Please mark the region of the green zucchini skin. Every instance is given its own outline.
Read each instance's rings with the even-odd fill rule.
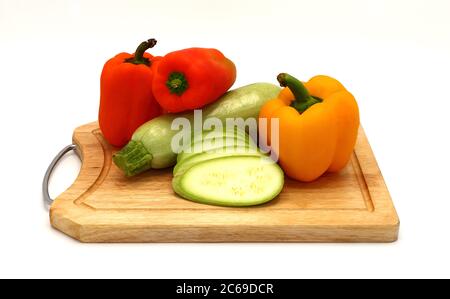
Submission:
[[[238,88],[228,92],[217,101],[207,106],[203,110],[204,118],[213,117],[219,118],[223,121],[227,118],[233,118],[240,117],[244,119],[253,118],[257,118],[262,107],[266,102],[277,97],[281,90],[280,87],[270,83],[256,83]]]
[[[193,120],[194,114],[192,113],[174,114],[168,114],[155,118],[144,124],[136,130],[132,137],[132,141],[120,151],[113,155],[113,162],[128,176],[134,176],[151,168],[158,169],[170,167],[175,165],[177,161],[177,154],[172,150],[171,141],[178,131],[171,129],[172,121],[179,117],[183,117],[189,120],[193,129]],[[266,102],[278,96],[281,88],[271,83],[254,83],[228,92],[215,102],[207,106],[202,109],[203,119],[203,123],[206,119],[214,117],[224,122],[228,118],[242,118],[245,120],[251,118],[257,119],[260,110]]]

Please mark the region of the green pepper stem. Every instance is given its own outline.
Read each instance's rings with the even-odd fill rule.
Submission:
[[[145,147],[142,142],[132,140],[120,151],[113,155],[113,161],[120,169],[124,171],[125,175],[129,177],[136,175],[147,170],[151,168],[151,164],[153,157]]]
[[[142,42],[137,48],[133,57],[131,57],[125,60],[125,62],[132,63],[137,65],[142,64],[149,66],[151,65],[151,61],[148,58],[144,57],[144,53],[149,49],[154,47],[157,43],[156,39],[149,39],[149,40]]]
[[[286,73],[282,73],[277,76],[278,81],[282,87],[288,87],[294,95],[295,99],[291,104],[291,106],[301,113],[305,111],[310,107],[315,104],[322,102],[322,99],[310,95],[310,94],[306,88],[301,81],[290,75]]]
[[[170,92],[171,93],[180,96],[188,89],[189,85],[186,78],[184,74],[179,72],[172,72],[169,76],[168,80],[166,81],[166,85]]]

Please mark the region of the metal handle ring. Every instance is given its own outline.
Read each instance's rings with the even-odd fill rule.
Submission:
[[[68,152],[73,151],[77,152],[75,151],[77,147],[75,144],[71,144],[62,149],[51,162],[45,174],[42,185],[42,190],[44,203],[46,208],[48,209],[54,201],[55,200],[50,197],[49,190],[49,181],[53,171],[59,162]]]

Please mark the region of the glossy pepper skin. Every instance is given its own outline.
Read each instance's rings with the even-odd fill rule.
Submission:
[[[190,48],[172,52],[164,56],[159,63],[153,81],[153,92],[156,99],[164,110],[171,113],[175,113],[200,108],[215,101],[227,91],[234,83],[236,79],[236,68],[233,62],[225,57],[221,52],[215,49],[199,48]]]
[[[278,156],[280,165],[288,176],[299,181],[308,182],[315,180],[326,172],[336,172],[345,167],[351,156],[356,141],[359,125],[359,112],[357,104],[352,94],[348,92],[340,82],[328,76],[315,76],[303,85],[299,80],[287,74],[280,74],[277,79],[284,88],[277,99],[269,101],[261,110],[259,115],[260,121],[265,118],[268,122],[268,129],[266,133],[268,143],[271,143],[270,126],[274,119],[278,119],[279,125],[279,138],[278,151],[276,146],[271,147]]]
[[[145,52],[147,49],[152,48],[156,44],[156,40],[151,39],[140,44],[135,54],[120,53],[105,63],[101,76],[99,119],[99,126],[106,140],[112,145],[118,147],[122,147],[130,141],[133,133],[139,126],[152,119],[162,114],[162,110],[154,98],[152,90],[152,83],[155,66],[160,58],[151,55]]]

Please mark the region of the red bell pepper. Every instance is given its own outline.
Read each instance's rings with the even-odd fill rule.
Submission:
[[[160,57],[154,57],[144,51],[155,46],[157,40],[151,39],[140,44],[135,53],[136,54],[121,53],[108,61],[104,66],[101,76],[101,83],[99,121],[100,128],[106,140],[111,144],[118,147],[122,147],[129,142],[135,130],[140,126],[149,120],[162,114],[162,110],[154,98],[152,90],[152,85],[154,70],[156,64]]]
[[[221,52],[215,49],[197,48],[190,48],[169,53],[160,60],[156,69],[153,82],[153,93],[156,99],[163,109],[169,112],[174,113],[200,108],[216,100],[226,92],[234,83],[236,79],[236,68],[233,62],[225,57]]]

